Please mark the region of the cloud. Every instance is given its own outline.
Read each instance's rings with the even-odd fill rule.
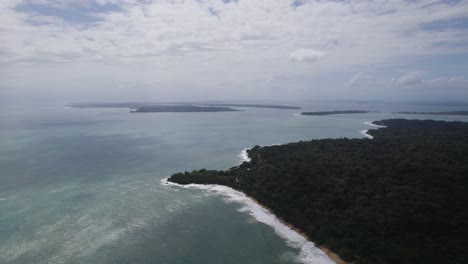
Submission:
[[[325,53],[322,51],[311,49],[299,49],[301,50],[297,50],[290,53],[289,59],[293,61],[306,62],[314,62],[324,57]]]
[[[355,74],[343,85],[347,87],[360,86],[364,86],[368,87],[371,86],[375,86],[377,83],[378,82],[376,78],[370,75],[366,74],[362,72],[359,72]]]
[[[416,91],[422,91],[426,92],[438,90],[439,91],[459,90],[468,93],[468,80],[463,76],[456,76],[432,78],[423,78],[426,74],[422,71],[410,71],[398,78],[378,78],[372,75],[361,72],[356,73],[350,77],[348,81],[343,84],[343,87],[371,87],[389,90],[396,90],[407,91],[411,90]],[[410,89],[405,89],[406,85],[412,88]]]
[[[254,50],[261,56],[263,49],[273,49],[275,53],[287,51],[290,59],[296,61],[314,61],[324,58],[326,49],[329,62],[335,70],[351,65],[363,65],[385,62],[390,59],[430,54],[440,54],[467,51],[466,45],[459,45],[468,41],[468,32],[462,28],[437,28],[437,32],[424,29],[423,25],[451,19],[467,17],[468,2],[464,1],[454,4],[436,2],[427,7],[424,1],[409,2],[401,0],[383,3],[371,1],[302,1],[298,7],[285,0],[269,0],[262,3],[251,1],[220,1],[216,0],[192,1],[138,1],[110,0],[62,1],[54,0],[20,1],[5,0],[15,4],[1,6],[5,31],[3,36],[16,43],[9,48],[19,50],[8,59],[29,59],[54,60],[53,53],[59,53],[63,50],[81,50],[82,59],[100,57],[152,56],[169,54],[172,46],[183,46],[200,47],[192,51],[213,49],[234,52]],[[56,21],[53,17],[62,19],[62,23],[48,23],[32,24],[27,21],[36,21],[38,16],[47,21]],[[90,45],[98,48],[92,53],[82,47]],[[320,49],[303,48],[308,46],[320,47]],[[29,42],[35,48],[29,49]],[[52,51],[44,54],[43,50]]]
[[[101,90],[100,94],[106,95],[120,82],[132,87],[147,87],[157,81],[151,94],[156,98],[169,99],[184,96],[191,98],[215,94],[250,98],[267,96],[266,90],[256,84],[276,74],[284,77],[284,94],[288,94],[288,88],[302,86],[300,90],[310,89],[310,82],[294,82],[295,76],[320,76],[365,72],[367,68],[379,69],[386,74],[387,79],[394,76],[401,64],[410,70],[414,61],[423,58],[442,68],[449,62],[437,62],[437,56],[463,55],[468,53],[468,28],[448,26],[450,21],[468,19],[468,1],[409,1],[405,0],[383,1],[360,0],[354,1],[308,1],[276,0],[252,1],[188,0],[184,1],[164,0],[86,0],[82,1],[64,0],[1,0],[0,5],[0,80],[0,93],[17,94],[32,93],[65,96],[79,94],[92,94],[95,88]],[[350,79],[347,86],[376,87],[377,78],[361,73]],[[418,75],[398,77],[399,85],[418,85]],[[315,84],[314,95],[318,96],[328,88],[328,83]],[[428,70],[427,79],[440,77]],[[466,68],[468,63],[459,61],[457,66]],[[123,99],[136,93],[121,93]]]
[[[441,89],[445,90],[449,89],[454,90],[462,90],[468,93],[468,80],[463,76],[458,76],[454,77],[449,77],[437,78],[429,80],[425,82],[424,83],[425,86],[435,89]]]
[[[419,84],[422,82],[422,78],[424,74],[423,72],[419,71],[412,71],[403,75],[396,80],[396,83],[400,85],[407,86]]]

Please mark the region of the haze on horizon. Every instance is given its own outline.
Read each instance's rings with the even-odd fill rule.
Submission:
[[[284,0],[138,0],[1,0],[0,5],[0,103],[22,102],[123,101],[260,100],[458,100],[468,100],[468,0],[453,1],[358,0],[354,1]]]

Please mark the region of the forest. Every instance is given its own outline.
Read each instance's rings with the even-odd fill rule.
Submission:
[[[338,254],[343,260],[360,264],[420,263],[429,264],[444,263],[451,264],[468,263],[468,123],[425,120],[392,119],[373,122],[387,127],[368,131],[373,139],[350,139],[346,138],[313,140],[266,147],[255,146],[248,151],[250,161],[224,171],[203,169],[173,174],[168,180],[180,184],[198,183],[226,185],[251,196],[270,209],[279,217],[302,231],[316,244],[327,247]]]

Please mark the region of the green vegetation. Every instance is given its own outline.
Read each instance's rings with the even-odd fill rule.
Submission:
[[[401,114],[420,115],[461,115],[465,116],[468,115],[468,111],[452,111],[434,112],[418,112],[405,111],[401,112],[395,112],[395,114]]]
[[[370,113],[375,111],[356,110],[339,110],[337,111],[326,111],[308,112],[302,112],[301,115],[315,115],[319,116],[324,115],[345,114],[355,114]]]
[[[304,232],[316,243],[328,247],[346,261],[352,261],[356,263],[383,264],[445,263],[452,264],[468,263],[468,123],[421,120],[393,119],[373,122],[387,127],[367,132],[375,139],[326,139],[264,147],[255,146],[247,153],[252,160],[225,171],[199,170],[171,175],[169,181],[181,184],[193,183],[226,185],[245,193],[271,209],[275,214]]]

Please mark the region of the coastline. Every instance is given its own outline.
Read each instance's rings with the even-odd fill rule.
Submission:
[[[447,233],[447,229],[438,229],[429,234],[412,226],[400,226],[400,221],[413,222],[412,215],[406,214],[418,206],[426,204],[443,204],[435,210],[424,210],[419,217],[432,225],[452,226],[458,216],[451,213],[464,210],[463,198],[449,204],[444,198],[448,195],[467,196],[459,187],[463,184],[463,172],[468,148],[450,148],[454,145],[465,146],[468,123],[457,121],[423,120],[409,120],[400,118],[362,123],[368,128],[363,133],[374,137],[372,141],[366,139],[328,138],[321,141],[296,142],[275,148],[262,148],[257,145],[249,151],[244,149],[239,157],[245,162],[247,152],[253,161],[224,170],[211,170],[203,169],[174,173],[168,180],[185,186],[206,189],[202,194],[211,196],[216,192],[210,189],[224,188],[215,194],[227,202],[235,202],[237,210],[248,214],[245,223],[261,222],[270,226],[294,250],[294,255],[288,255],[288,259],[310,264],[335,263],[342,264],[359,262],[372,263],[381,261],[388,262],[401,259],[410,264],[420,253],[432,263],[439,263],[444,258],[450,257],[461,263],[466,256],[461,252],[451,251],[464,236],[460,233]],[[427,168],[446,172],[450,176],[436,174],[427,181]],[[222,192],[241,192],[242,199],[237,200]],[[251,207],[251,203],[267,214],[263,220]],[[385,230],[400,227],[396,233],[376,233],[372,230]],[[355,196],[348,197],[345,190],[350,187],[357,191]],[[348,230],[350,225],[361,231],[358,236]],[[401,170],[401,164],[413,164],[410,170]],[[443,258],[439,253],[440,244],[450,245],[442,250]],[[430,187],[430,195],[421,195],[426,187]],[[312,250],[327,258],[318,260]],[[388,199],[373,199],[375,195],[382,197],[389,193]],[[452,156],[453,163],[441,162]],[[359,203],[364,199],[369,201],[364,207]],[[397,243],[403,237],[408,244]],[[336,151],[346,150],[337,157]],[[311,258],[300,258],[308,253]],[[375,241],[369,249],[369,241]],[[387,170],[383,174],[380,166]],[[378,219],[389,219],[384,223]],[[310,238],[318,242],[315,246]],[[427,152],[431,148],[438,151]],[[354,173],[346,173],[351,168]],[[380,151],[382,147],[386,148],[385,152]],[[313,249],[306,247],[307,242]],[[374,190],[371,194],[366,190]]]
[[[280,222],[294,231],[300,235],[305,239],[311,242],[324,253],[333,261],[337,264],[352,264],[349,262],[347,262],[340,258],[336,253],[332,251],[328,248],[324,246],[317,246],[310,237],[298,228],[295,227],[291,224],[287,222],[280,217],[274,214],[272,210],[259,202],[259,201],[254,198],[250,196],[247,195],[245,196],[252,200],[257,204],[265,209],[275,216]]]
[[[241,164],[243,162],[249,162],[252,160],[249,157],[247,151],[251,148],[244,148],[238,156],[241,160]]]
[[[271,226],[277,234],[288,242],[293,242],[293,244],[287,243],[294,248],[299,248],[301,252],[299,257],[300,259],[302,254],[302,260],[298,260],[303,263],[321,263],[352,264],[345,261],[336,253],[324,246],[316,246],[312,239],[300,229],[285,221],[285,220],[274,214],[273,210],[264,205],[254,198],[230,187],[222,185],[210,184],[189,184],[183,185],[167,181],[169,179],[164,177],[161,181],[161,185],[180,187],[178,188],[196,189],[214,192],[216,194],[228,199],[228,201],[232,201],[245,206],[238,210],[246,212],[258,221]],[[228,192],[235,192],[240,194],[263,210],[282,225],[290,230],[296,237],[296,239],[292,239],[278,232],[277,227],[273,224],[260,220],[251,212],[246,208],[247,204],[239,199],[233,199],[233,197],[229,197]],[[241,162],[250,162],[251,160],[247,152],[251,148],[243,148],[238,155]],[[322,262],[308,257],[303,258],[307,250],[311,251],[310,254],[316,256],[322,254],[327,257]],[[386,126],[381,126],[373,123],[373,121],[366,121],[362,124],[377,128],[383,128]],[[373,136],[366,133],[370,130],[369,129],[358,131],[368,138],[373,140]],[[297,237],[300,237],[302,241],[297,241]],[[273,144],[268,146],[281,145],[279,144]],[[309,248],[304,249],[304,245]],[[318,255],[316,251],[321,251]],[[311,243],[308,245],[304,244]]]
[[[299,229],[288,223],[273,213],[271,209],[265,206],[253,197],[249,196],[244,193],[227,186],[212,184],[208,185],[202,184],[191,184],[183,185],[167,181],[169,178],[165,178],[161,180],[161,185],[174,186],[179,188],[196,189],[208,191],[217,195],[223,196],[229,202],[234,202],[242,205],[239,211],[247,213],[258,221],[268,225],[274,229],[275,233],[285,240],[289,246],[300,250],[298,261],[302,263],[327,264],[351,264],[341,259],[336,253],[323,246],[316,246],[314,242],[303,232]]]
[[[362,130],[358,132],[360,133],[366,137],[370,139],[374,139],[372,138],[374,137],[366,133],[370,130]]]
[[[387,126],[383,126],[372,123],[375,121],[365,121],[363,124],[373,127],[377,128],[377,129],[381,128],[385,128]],[[370,129],[365,129],[358,132],[362,134],[366,137],[370,139],[373,139],[373,136],[372,136],[367,133],[369,130]]]

